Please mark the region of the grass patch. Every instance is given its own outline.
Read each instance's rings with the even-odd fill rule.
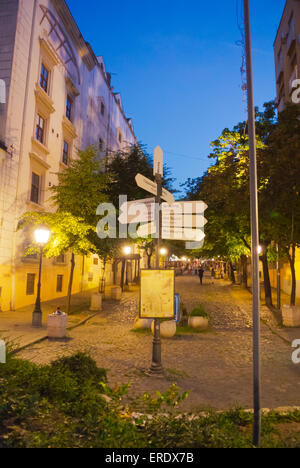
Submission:
[[[209,330],[204,330],[196,329],[187,325],[186,326],[178,327],[177,326],[177,330],[176,334],[178,335],[185,334],[203,334],[212,332]]]
[[[151,329],[131,329],[130,332],[143,335],[152,335]]]
[[[171,368],[167,368],[166,371],[170,374],[180,378],[189,378],[189,376],[186,372],[176,369]]]

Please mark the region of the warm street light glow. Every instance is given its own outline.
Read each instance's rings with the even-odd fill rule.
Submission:
[[[258,248],[258,254],[261,255],[262,251],[262,246],[259,245]]]
[[[43,245],[47,244],[50,238],[51,231],[49,229],[45,228],[39,228],[41,229],[36,229],[34,232],[35,239],[37,243]]]
[[[169,251],[165,248],[161,248],[160,250],[160,254],[163,256],[166,256],[168,252]]]
[[[132,248],[129,246],[127,246],[123,248],[123,251],[125,255],[130,255],[132,251]]]

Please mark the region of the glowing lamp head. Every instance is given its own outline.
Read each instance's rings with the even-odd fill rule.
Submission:
[[[258,249],[258,254],[261,255],[262,253],[262,247],[260,244],[257,249]]]
[[[123,250],[124,254],[126,255],[130,255],[132,251],[132,248],[129,246],[125,246]]]
[[[47,244],[50,238],[51,233],[49,229],[45,228],[38,228],[40,229],[36,229],[34,232],[35,239],[37,243],[43,245]]]
[[[160,249],[160,253],[162,256],[166,256],[168,251],[167,250],[166,248],[162,248]]]

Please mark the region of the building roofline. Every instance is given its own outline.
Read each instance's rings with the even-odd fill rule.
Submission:
[[[284,15],[287,8],[288,2],[288,0],[286,0],[286,1],[283,12],[281,17],[280,24],[279,24],[275,39],[273,45],[274,49],[275,47],[275,45],[278,38],[279,33],[283,20]]]
[[[132,127],[130,126],[122,108],[118,103],[113,93],[113,89],[108,81],[107,75],[104,71],[100,65],[96,55],[91,45],[87,42],[85,40],[78,26],[74,17],[71,12],[66,0],[51,0],[52,4],[59,15],[71,39],[78,48],[80,52],[80,55],[83,61],[91,72],[96,66],[99,69],[104,79],[111,94],[119,108],[124,119],[127,125],[135,140],[137,141],[137,138]]]

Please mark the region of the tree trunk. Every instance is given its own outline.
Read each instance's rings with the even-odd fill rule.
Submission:
[[[124,258],[122,261],[121,279],[121,286],[123,292],[124,290],[124,281],[125,267],[126,261]]]
[[[292,306],[295,306],[296,302],[296,280],[295,261],[295,257],[296,249],[294,244],[292,247],[292,256],[288,250],[288,257],[290,265],[292,278],[291,301],[290,302],[291,307]]]
[[[106,264],[106,260],[103,261],[103,273],[102,273],[101,260],[100,261],[100,269],[99,286],[99,293],[104,293],[105,291],[105,280]],[[102,274],[101,276],[101,272]]]
[[[248,284],[248,274],[247,270],[248,260],[246,255],[242,255],[241,257],[242,271],[242,287],[247,288]]]
[[[151,261],[152,253],[151,255],[147,254],[148,262],[148,269],[151,269]]]
[[[71,299],[72,291],[73,279],[74,275],[75,263],[75,257],[74,253],[72,253],[71,260],[71,267],[69,280],[68,291],[67,302],[67,306],[66,313],[69,314],[70,312]]]
[[[267,306],[273,306],[272,297],[272,291],[269,273],[269,267],[267,255],[268,248],[268,244],[262,244],[262,252],[261,259],[263,267],[264,283],[265,297],[265,301]]]

